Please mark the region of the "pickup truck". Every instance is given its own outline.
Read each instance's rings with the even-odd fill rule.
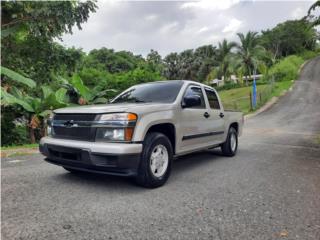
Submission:
[[[169,177],[173,159],[179,156],[198,151],[217,147],[221,148],[223,155],[232,157],[236,154],[238,146],[238,138],[241,134],[244,120],[242,112],[225,111],[218,94],[213,88],[197,82],[185,80],[169,80],[140,84],[129,88],[117,96],[107,104],[63,108],[55,110],[52,118],[48,120],[48,136],[41,139],[39,147],[47,162],[58,165],[73,173],[82,171],[134,177],[137,183],[145,187],[154,188],[163,185]]]

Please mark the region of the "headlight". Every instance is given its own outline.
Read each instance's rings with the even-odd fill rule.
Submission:
[[[131,141],[133,136],[134,129],[136,122],[137,119],[137,115],[132,113],[117,113],[113,114],[105,114],[100,116],[99,122],[100,122],[96,132],[96,141]]]
[[[103,121],[136,121],[137,119],[137,115],[132,113],[115,113],[111,114],[105,114],[101,115],[100,119],[98,120]]]

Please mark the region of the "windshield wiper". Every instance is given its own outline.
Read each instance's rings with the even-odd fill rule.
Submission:
[[[117,101],[111,103],[148,103],[153,101],[146,101],[138,99],[128,99],[121,101]]]

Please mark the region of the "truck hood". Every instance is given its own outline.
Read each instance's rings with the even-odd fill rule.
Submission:
[[[130,112],[140,114],[151,112],[168,110],[173,108],[175,104],[171,103],[170,104],[164,103],[123,103],[119,104],[106,104],[92,105],[72,107],[63,108],[54,110],[54,113],[61,114],[98,114],[107,113],[126,112]]]

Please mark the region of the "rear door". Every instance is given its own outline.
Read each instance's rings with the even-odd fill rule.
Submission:
[[[211,140],[214,144],[216,143],[220,143],[224,141],[224,133],[225,125],[224,116],[224,112],[220,104],[217,93],[213,89],[205,87],[206,98],[208,102],[209,107],[208,108],[208,112],[210,116],[208,119],[210,122],[210,131],[212,135]]]

